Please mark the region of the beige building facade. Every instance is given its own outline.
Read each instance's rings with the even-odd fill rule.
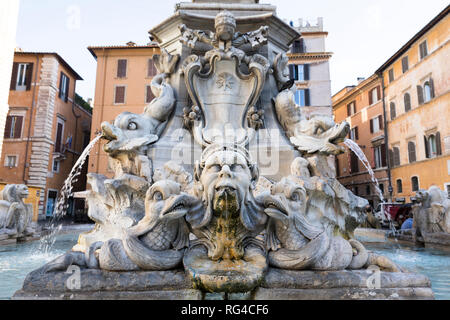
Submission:
[[[427,189],[434,185],[448,192],[450,198],[450,70],[448,66],[450,59],[450,6],[448,6],[377,70],[384,84],[386,110],[388,115],[389,155],[394,193],[394,199],[409,201],[419,189]]]
[[[157,72],[152,59],[153,55],[160,53],[159,46],[151,44],[140,47],[131,42],[124,46],[105,46],[89,47],[88,49],[97,61],[96,83],[93,114],[91,140],[101,132],[101,123],[105,121],[112,122],[121,112],[128,112],[141,114],[146,106],[154,97],[150,89],[150,84],[153,77]],[[104,141],[100,141],[91,152],[89,162],[89,172],[102,174],[111,177],[113,172],[109,167],[107,154],[103,150]]]

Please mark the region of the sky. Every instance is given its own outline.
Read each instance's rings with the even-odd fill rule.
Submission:
[[[26,51],[58,52],[85,80],[77,82],[77,93],[86,99],[93,98],[95,90],[96,61],[87,49],[88,46],[111,45],[123,45],[129,41],[143,45],[149,42],[148,31],[174,13],[175,5],[179,0],[20,0],[19,18],[16,38],[17,46]],[[317,17],[323,17],[325,31],[329,32],[326,42],[326,50],[334,53],[330,63],[332,95],[346,86],[356,84],[358,77],[369,77],[387,60],[431,20],[448,5],[448,0],[309,0],[261,0],[260,3],[268,3],[277,6],[277,13],[280,18],[295,21],[301,18],[308,20],[315,24]]]

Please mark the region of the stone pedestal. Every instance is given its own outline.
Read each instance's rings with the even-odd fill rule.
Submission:
[[[289,271],[277,269],[269,269],[264,280],[258,288],[252,292],[228,294],[220,293],[212,294],[194,289],[192,283],[182,270],[158,272],[110,272],[98,270],[82,269],[79,275],[80,283],[79,289],[70,290],[67,286],[68,278],[76,275],[63,272],[42,274],[38,269],[28,275],[21,290],[17,291],[13,297],[14,300],[22,300],[35,299],[41,300],[88,299],[105,299],[109,300],[122,299],[149,300],[208,300],[212,299],[265,300],[399,300],[434,299],[430,281],[427,277],[419,274],[405,273],[380,273],[380,285],[378,289],[371,289],[367,287],[368,278],[374,275],[366,271],[346,271],[326,272],[304,271]]]

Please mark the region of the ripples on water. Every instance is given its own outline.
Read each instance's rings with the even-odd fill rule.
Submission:
[[[431,281],[434,294],[436,299],[450,300],[450,252],[446,252],[438,249],[424,248],[388,243],[377,244],[371,243],[369,244],[365,244],[366,248],[387,257],[412,272],[423,274],[429,277]]]
[[[30,243],[4,246],[0,246],[0,300],[9,299],[16,291],[20,289],[27,274],[41,267],[69,250],[76,244],[78,235],[76,234],[59,235],[50,252],[40,248],[41,245],[39,241]]]

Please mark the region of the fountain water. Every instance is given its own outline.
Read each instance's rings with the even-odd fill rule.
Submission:
[[[39,251],[45,253],[50,252],[55,242],[56,236],[62,229],[62,224],[57,225],[58,220],[62,218],[66,214],[68,206],[68,202],[69,198],[73,195],[72,189],[74,184],[77,180],[77,178],[81,173],[84,164],[92,149],[101,138],[101,135],[99,135],[93,139],[84,150],[73,167],[68,177],[65,181],[60,193],[55,209],[54,214],[48,226],[51,231],[45,236],[41,238],[40,242]]]
[[[397,231],[396,230],[392,220],[389,215],[384,213],[384,205],[386,201],[380,188],[379,189],[379,184],[378,180],[375,175],[367,158],[362,150],[357,143],[350,139],[345,139],[344,144],[356,155],[367,170],[370,175],[376,191],[380,199],[382,206],[383,215],[387,218],[389,222],[390,228],[393,233],[395,240],[397,240],[395,237]]]

